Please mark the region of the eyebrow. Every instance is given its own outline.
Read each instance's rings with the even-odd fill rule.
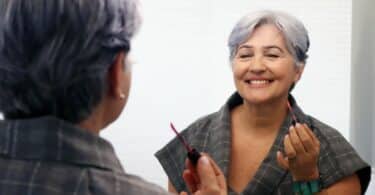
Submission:
[[[237,49],[245,48],[249,49],[253,48],[253,46],[247,45],[242,45]]]
[[[285,51],[279,47],[275,45],[269,45],[267,46],[263,46],[263,49],[268,49],[266,50],[271,49],[277,49],[282,52]],[[250,49],[254,48],[253,46],[249,45],[248,45],[244,44],[246,45],[241,45],[238,49],[238,50],[243,48]]]

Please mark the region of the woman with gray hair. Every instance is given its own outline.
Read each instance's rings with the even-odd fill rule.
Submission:
[[[263,195],[270,194],[334,194],[347,195],[362,194],[366,191],[370,178],[370,167],[359,156],[339,132],[309,115],[303,113],[290,93],[302,75],[306,61],[309,42],[307,31],[302,23],[296,18],[285,13],[274,11],[260,11],[245,16],[236,24],[230,35],[228,43],[230,54],[230,59],[235,85],[237,90],[220,110],[207,116],[201,118],[185,129],[182,134],[194,148],[207,153],[217,162],[227,179],[228,190],[229,194]],[[155,154],[169,177],[169,188],[171,192],[187,190],[187,187],[179,174],[184,167],[183,149],[176,138]]]
[[[63,195],[72,194],[108,195],[121,194],[136,195],[145,194],[168,194],[163,189],[147,182],[136,176],[125,173],[110,143],[97,135],[101,130],[118,118],[126,103],[129,92],[131,71],[127,60],[130,49],[130,42],[140,25],[140,19],[136,0],[0,0],[0,109],[5,119],[0,121],[0,194],[13,195],[35,194],[42,195],[59,194]],[[226,194],[225,181],[223,175],[208,156],[204,156],[199,159],[197,166],[189,169],[198,173],[201,183],[195,189],[196,194]]]

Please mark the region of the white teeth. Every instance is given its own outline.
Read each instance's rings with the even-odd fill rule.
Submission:
[[[250,84],[265,84],[269,82],[268,80],[250,80]]]

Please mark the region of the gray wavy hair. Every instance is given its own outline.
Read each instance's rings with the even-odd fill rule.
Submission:
[[[310,44],[307,30],[302,23],[295,17],[283,12],[277,11],[263,10],[265,11],[260,11],[249,14],[240,19],[233,29],[229,37],[228,45],[230,52],[230,61],[232,62],[237,52],[239,46],[247,41],[257,27],[266,24],[272,24],[276,26],[284,36],[287,46],[288,50],[293,56],[295,60],[297,66],[305,64],[308,56],[307,53]]]
[[[100,101],[106,88],[106,75],[109,66],[120,51],[130,52],[130,40],[138,29],[141,23],[137,0],[1,0],[0,5],[0,110],[6,118],[21,118],[36,117],[46,115],[52,115],[74,123],[78,123],[90,115],[93,109]]]

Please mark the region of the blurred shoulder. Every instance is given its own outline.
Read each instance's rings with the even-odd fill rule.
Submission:
[[[120,194],[125,194],[144,195],[165,195],[169,194],[168,192],[157,185],[149,182],[140,177],[136,175],[128,174],[126,174],[119,177],[121,189],[121,193],[117,193]]]
[[[101,169],[94,168],[87,169],[88,188],[93,195],[99,194],[103,195],[116,194],[143,195],[164,195],[169,194],[165,190],[155,184],[151,183],[136,175],[131,174],[122,172],[118,172]]]

